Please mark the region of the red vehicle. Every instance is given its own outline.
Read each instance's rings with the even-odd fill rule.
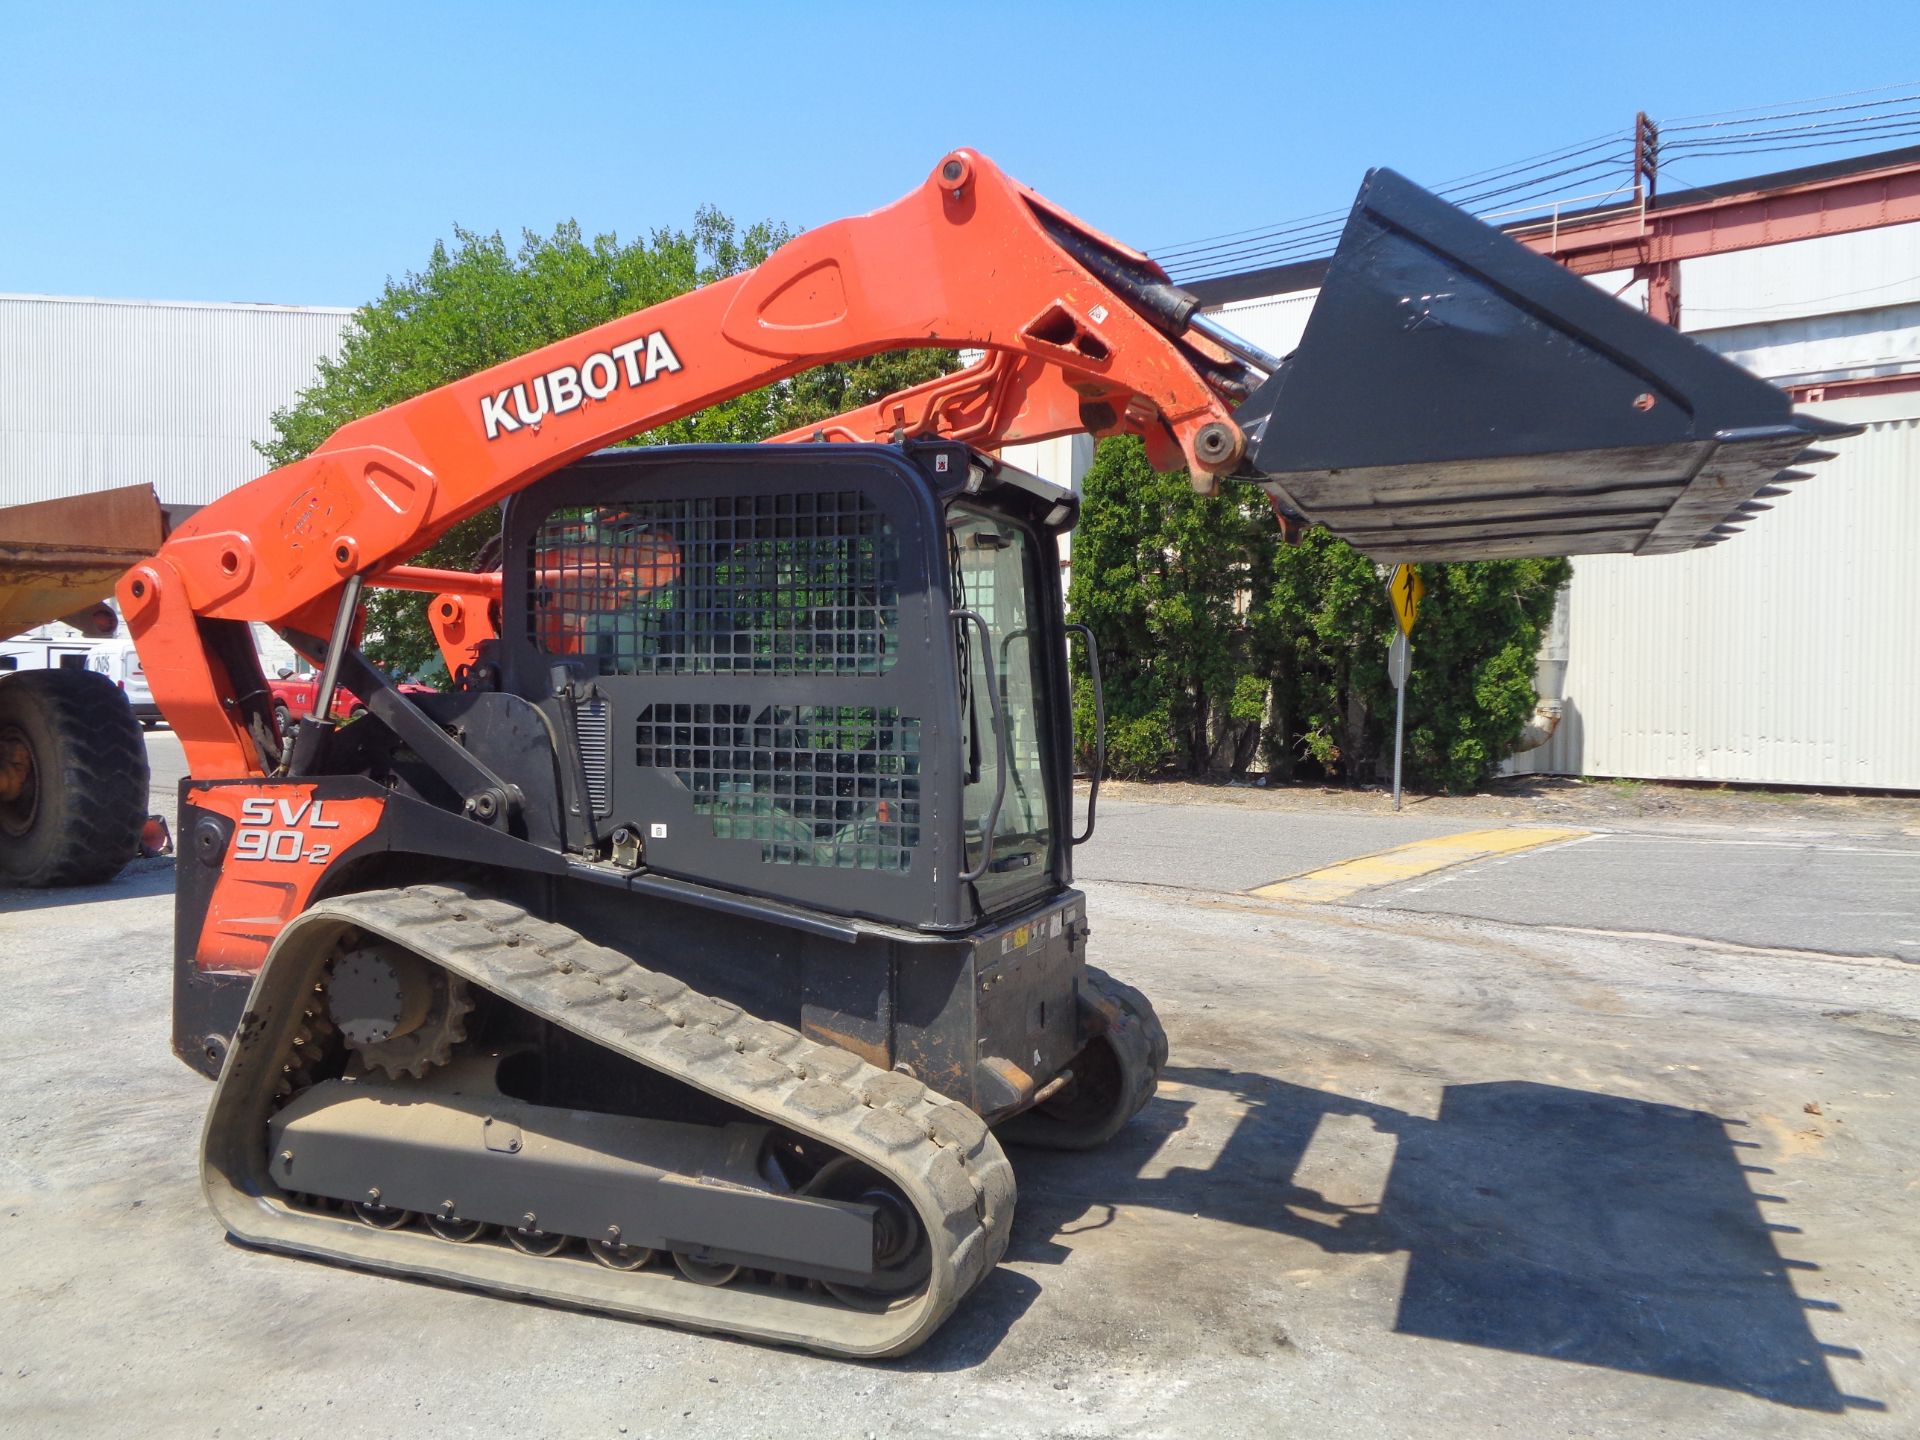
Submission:
[[[318,677],[313,671],[288,672],[267,682],[273,698],[273,716],[277,734],[286,735],[294,717],[310,714],[317,695]],[[336,688],[331,713],[337,720],[354,718],[366,712],[365,702],[343,685]],[[407,680],[396,687],[403,694],[435,693],[434,687]]]

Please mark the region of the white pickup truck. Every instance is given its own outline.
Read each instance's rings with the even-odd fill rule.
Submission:
[[[149,687],[137,649],[131,639],[121,637],[95,642],[87,661],[88,667],[114,681],[126,698],[134,716],[144,729],[151,729],[161,722],[162,716]]]

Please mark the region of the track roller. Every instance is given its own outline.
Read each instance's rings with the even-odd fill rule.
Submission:
[[[366,1225],[381,1230],[398,1230],[409,1224],[414,1217],[413,1213],[404,1209],[386,1206],[375,1201],[354,1203],[352,1208],[357,1217]]]
[[[438,1216],[430,1215],[425,1217],[425,1223],[428,1230],[440,1238],[454,1243],[467,1244],[479,1240],[490,1228],[484,1222],[464,1220],[457,1216]]]
[[[529,1224],[505,1230],[506,1238],[513,1247],[525,1254],[540,1257],[550,1257],[558,1254],[568,1246],[570,1237],[563,1234],[551,1234]]]
[[[621,1271],[633,1271],[645,1268],[653,1262],[658,1253],[651,1248],[624,1244],[615,1239],[597,1239],[589,1242],[588,1249],[594,1259],[608,1268]]]
[[[682,1275],[700,1285],[714,1287],[722,1287],[730,1284],[741,1275],[743,1267],[739,1265],[698,1259],[684,1252],[674,1252],[671,1257],[675,1266]]]

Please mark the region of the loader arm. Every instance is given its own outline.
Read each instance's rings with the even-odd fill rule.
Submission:
[[[1085,381],[1035,357],[993,350],[972,366],[941,376],[840,415],[772,437],[774,443],[836,441],[856,443],[927,437],[961,441],[985,450],[1087,429],[1099,435],[1125,430],[1142,435],[1154,464],[1169,471],[1184,463],[1178,443],[1144,411],[1123,418],[1107,401],[1088,402],[1079,388]],[[427,618],[448,673],[455,676],[477,659],[481,644],[498,636],[489,608],[501,598],[499,571],[453,572],[403,564],[379,573],[375,584],[430,593]],[[1207,472],[1195,470],[1196,484],[1211,486],[1219,482]]]
[[[1224,330],[1150,260],[1085,226],[969,151],[957,150],[895,205],[801,235],[755,269],[584,332],[346,425],[312,454],[210,504],[123,579],[118,592],[156,694],[197,775],[267,773],[268,698],[243,630],[249,620],[316,636],[346,634],[351,600],[368,581],[439,591],[428,614],[450,665],[489,638],[487,582],[447,586],[404,565],[457,522],[594,450],[821,364],[909,346],[980,350],[978,363],[779,439],[873,441],[937,435],[985,449],[1075,432],[1139,434],[1157,468],[1186,467],[1204,492],[1228,475],[1261,484],[1284,523],[1318,522],[1381,561],[1601,553],[1665,554],[1720,542],[1827,454],[1809,445],[1852,428],[1794,413],[1785,394],[1386,170],[1368,174],[1297,352],[1278,359]]]
[[[1260,378],[1211,349],[1164,334],[1178,323],[1143,309],[1171,290],[1153,263],[1072,220],[978,155],[962,149],[947,156],[922,185],[888,208],[800,235],[756,269],[647,308],[408,400],[341,428],[311,456],[264,476],[204,508],[123,580],[118,593],[162,709],[180,736],[193,774],[258,775],[268,768],[256,736],[264,699],[221,623],[258,621],[319,636],[330,633],[347,580],[372,577],[426,548],[455,523],[589,452],[821,364],[905,347],[976,348],[1009,355],[1024,375],[1047,374],[1020,437],[1085,429],[1141,433],[1165,463],[1185,463],[1201,474],[1232,470],[1245,450],[1231,407]]]

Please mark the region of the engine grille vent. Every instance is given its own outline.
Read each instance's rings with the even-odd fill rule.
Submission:
[[[592,813],[596,818],[606,816],[611,810],[610,775],[611,721],[608,703],[604,697],[592,696],[578,702],[575,712],[576,742],[583,766],[587,793]]]

